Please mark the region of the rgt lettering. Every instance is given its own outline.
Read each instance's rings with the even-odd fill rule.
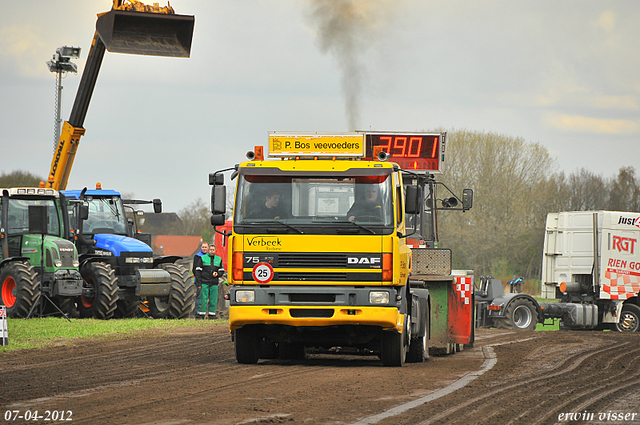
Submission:
[[[255,237],[246,240],[249,246],[253,247],[276,248],[281,248],[282,246],[281,240],[279,238],[273,239],[266,239],[263,237]]]
[[[613,248],[621,252],[626,252],[632,254],[634,253],[634,249],[636,242],[637,244],[637,239],[623,237],[617,236],[613,236]]]

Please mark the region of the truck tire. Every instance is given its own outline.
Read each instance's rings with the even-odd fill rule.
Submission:
[[[412,336],[407,354],[406,361],[410,363],[416,363],[423,362],[429,358],[429,332],[430,318],[429,311],[427,308],[426,316],[424,317],[425,323],[425,336]]]
[[[78,303],[78,308],[80,317],[87,318],[93,318],[106,320],[112,318],[117,306],[118,297],[117,293],[118,287],[114,271],[109,264],[98,262],[91,262],[84,265],[81,269],[81,274],[84,280],[85,284],[94,288],[94,297],[90,298],[82,295]]]
[[[400,367],[404,365],[407,352],[407,346],[405,345],[407,322],[408,318],[405,313],[404,324],[402,333],[398,333],[394,331],[382,331],[381,334],[381,356],[380,356],[384,366],[389,366]]]
[[[619,322],[620,323],[615,324],[615,329],[620,332],[636,332],[640,331],[640,307],[634,304],[627,303],[623,305],[621,316]]]
[[[537,311],[535,306],[530,300],[523,298],[518,298],[509,304],[506,310],[506,318],[501,321],[500,326],[504,326],[509,329],[526,330],[535,330],[537,323]]]
[[[237,362],[243,364],[255,364],[259,360],[260,348],[260,342],[258,339],[256,329],[251,326],[246,326],[234,331],[235,353]]]
[[[270,341],[266,339],[262,339],[260,343],[260,353],[259,357],[263,359],[279,359],[279,348],[277,343]]]
[[[0,302],[6,307],[8,316],[14,318],[25,318],[34,304],[40,293],[40,287],[36,277],[36,273],[33,267],[27,262],[13,262],[5,266],[0,273]]]
[[[187,269],[182,266],[171,263],[159,264],[159,268],[168,272],[171,277],[171,291],[169,295],[164,297],[149,297],[149,307],[152,317],[163,319],[178,319],[187,318],[191,312],[195,302],[196,289],[194,284]]]
[[[495,319],[494,322],[494,327],[497,329],[510,329],[511,327],[507,318],[504,318],[500,319]]]

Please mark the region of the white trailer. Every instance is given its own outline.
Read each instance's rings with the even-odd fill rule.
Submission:
[[[547,216],[541,281],[543,298],[559,299],[559,303],[540,303],[543,318],[561,318],[561,327],[569,329],[615,329],[626,332],[640,331],[640,307],[638,301],[640,285],[640,213],[606,211],[553,212]]]

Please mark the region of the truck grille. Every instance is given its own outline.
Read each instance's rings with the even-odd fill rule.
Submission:
[[[370,282],[378,283],[382,281],[382,271],[365,273],[363,272],[309,272],[299,271],[297,272],[275,272],[272,281],[279,281],[287,282],[314,281],[339,282],[353,281],[354,282]],[[243,276],[243,280],[248,282],[254,280],[253,276],[251,271],[244,271]]]
[[[257,252],[244,252],[244,261],[243,280],[247,282],[255,281],[253,274],[253,268],[261,262],[270,264],[274,271],[272,282],[349,282],[378,283],[382,282],[382,253],[326,253],[308,252],[302,253],[280,252],[269,253]]]
[[[347,254],[331,253],[280,253],[278,256],[278,267],[283,267],[298,268],[302,267],[311,268],[346,268],[347,264]]]

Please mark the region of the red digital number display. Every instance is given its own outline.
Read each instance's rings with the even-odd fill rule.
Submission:
[[[442,163],[440,158],[441,144],[441,134],[392,134],[390,133],[372,134],[367,133],[367,151],[366,155],[368,158],[375,159],[377,154],[380,150],[385,152],[390,155],[390,161],[397,163],[402,169],[419,171],[440,172]]]

